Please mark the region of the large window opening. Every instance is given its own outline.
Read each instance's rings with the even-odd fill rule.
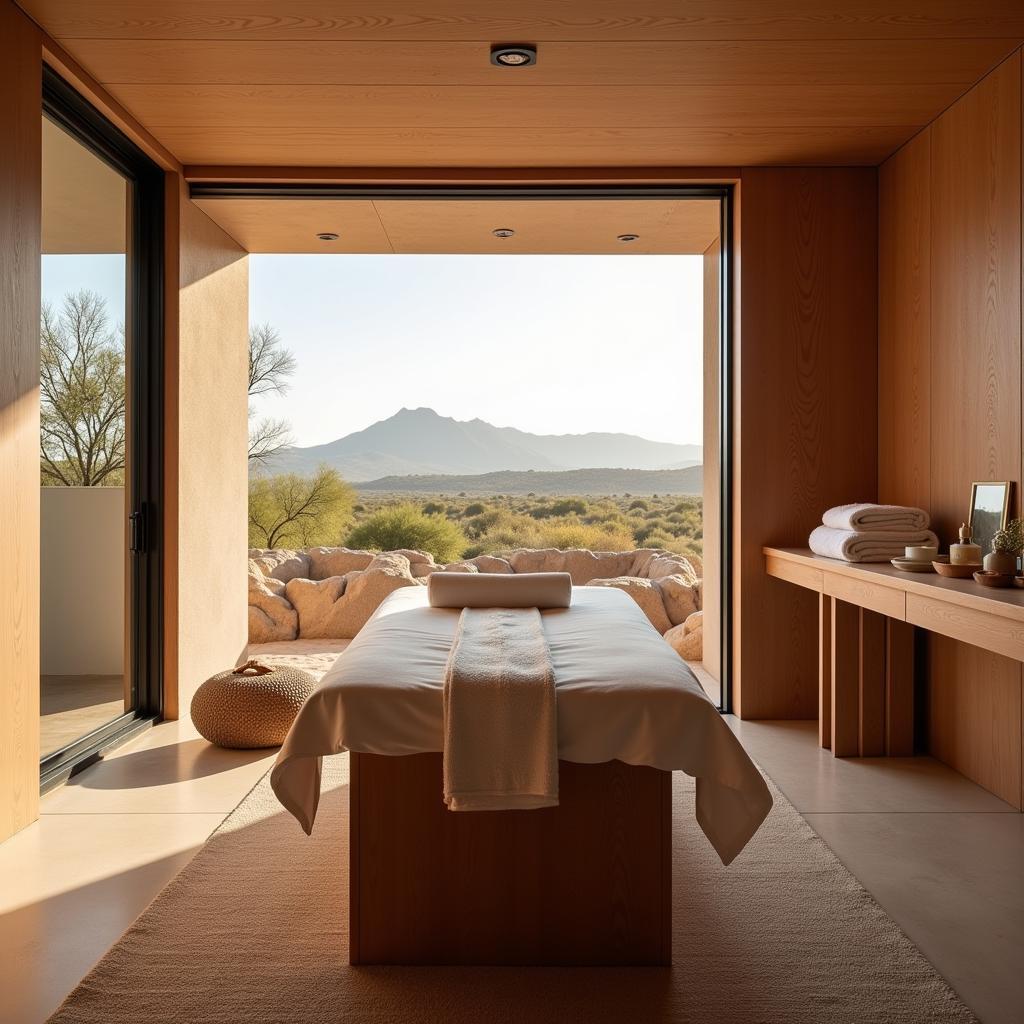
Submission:
[[[156,536],[160,470],[160,219],[162,210],[159,172],[135,147],[55,76],[47,73],[42,131],[42,306],[40,320],[40,481],[41,485],[40,744],[44,785],[58,781],[159,708],[158,546]]]
[[[250,498],[249,536],[257,582],[250,581],[251,654],[282,655],[296,642],[313,657],[331,657],[330,626],[286,605],[306,599],[294,574],[317,582],[365,569],[361,561],[319,554],[317,548],[426,552],[434,564],[471,571],[569,570],[577,583],[626,589],[693,671],[713,701],[727,708],[727,624],[723,623],[723,480],[729,475],[722,430],[727,281],[723,239],[728,196],[720,194],[651,198],[376,198],[372,200],[201,196],[199,203],[251,251]],[[432,570],[412,564],[414,577]]]

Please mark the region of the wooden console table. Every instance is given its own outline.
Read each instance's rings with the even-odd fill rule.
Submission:
[[[836,756],[905,756],[913,753],[913,629],[914,625],[1024,662],[1024,591],[1016,589],[984,589],[972,580],[950,580],[934,574],[905,574],[887,564],[854,564],[815,555],[807,549],[763,548],[767,574],[819,594],[819,742]]]

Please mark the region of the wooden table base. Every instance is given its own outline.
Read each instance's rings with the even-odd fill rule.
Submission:
[[[449,812],[442,802],[441,754],[394,757],[352,753],[350,792],[350,960],[354,964],[668,965],[671,954],[671,773],[614,761],[592,766],[560,761],[560,806],[541,810],[498,812]]]

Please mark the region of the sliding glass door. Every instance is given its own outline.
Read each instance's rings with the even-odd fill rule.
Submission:
[[[145,155],[56,76],[47,72],[44,87],[42,174],[42,305],[40,317],[40,482],[41,486],[40,731],[43,785],[57,782],[160,710],[160,554],[158,540],[161,468],[162,271],[162,173]]]

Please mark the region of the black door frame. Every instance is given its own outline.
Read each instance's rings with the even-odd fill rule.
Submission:
[[[164,174],[157,164],[49,67],[42,67],[42,113],[130,182],[130,228],[127,258],[127,327],[131,356],[127,366],[130,407],[129,461],[127,476],[130,610],[128,670],[134,709],[40,759],[41,789],[50,789],[157,719],[163,711],[163,564],[161,517],[163,502],[164,340]]]
[[[728,184],[625,186],[404,186],[345,185],[288,183],[259,184],[242,182],[206,183],[197,181],[190,184],[190,198],[263,199],[464,200],[501,199],[562,200],[586,200],[719,199],[721,249],[719,299],[719,394],[721,649],[720,710],[729,714],[732,708],[733,656],[733,592],[732,463],[733,439],[733,334],[734,270],[733,241],[734,185]]]

